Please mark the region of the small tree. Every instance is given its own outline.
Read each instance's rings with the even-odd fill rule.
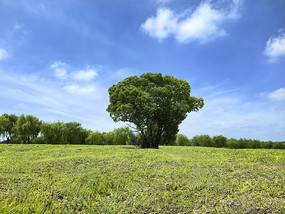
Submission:
[[[40,131],[40,127],[41,123],[38,118],[35,117],[31,115],[26,115],[28,116],[21,115],[18,119],[15,126],[17,133],[18,136],[21,141],[21,143],[30,143],[30,140],[37,137]]]
[[[140,144],[142,148],[158,148],[158,144],[166,144],[167,141],[174,139],[179,129],[178,128],[179,124],[184,120],[189,112],[198,110],[204,106],[203,99],[190,96],[191,89],[189,83],[184,80],[180,80],[168,75],[163,76],[159,73],[147,73],[140,76],[132,76],[127,78],[115,85],[109,88],[110,102],[107,110],[114,121],[122,121],[126,122],[131,126],[136,129],[140,136]]]

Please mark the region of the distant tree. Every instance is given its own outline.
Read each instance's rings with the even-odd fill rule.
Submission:
[[[182,134],[177,134],[176,137],[176,144],[179,146],[188,146],[189,144],[189,139],[187,138],[188,137]]]
[[[21,143],[30,143],[31,139],[36,138],[38,135],[40,131],[40,127],[41,123],[38,118],[35,117],[31,115],[25,115],[27,116],[21,115],[18,119],[15,126],[17,134],[17,137],[20,139]]]
[[[226,147],[227,143],[227,138],[221,135],[217,136],[214,136],[212,139],[214,147]]]
[[[208,135],[200,135],[198,141],[199,141],[199,145],[201,146],[208,147],[213,147],[212,138]]]
[[[16,132],[15,126],[18,118],[16,115],[12,114],[2,114],[0,118],[0,134],[5,140],[6,138],[7,143],[10,143],[12,138],[15,136]]]
[[[193,146],[200,146],[199,143],[199,136],[198,135],[194,136],[194,137],[190,139],[190,145]]]
[[[103,140],[105,145],[114,145],[114,138],[115,134],[112,130],[111,132],[103,133]]]
[[[104,144],[102,132],[101,134],[99,131],[94,131],[96,132],[91,132],[87,138],[86,139],[86,143],[92,145],[102,145]]]
[[[86,143],[86,139],[89,135],[90,131],[87,130],[82,128],[80,123],[74,122],[66,122],[68,123],[61,122],[57,121],[59,122],[51,123],[43,123],[41,126],[41,132],[44,138],[45,143],[52,144],[84,144]]]
[[[271,141],[265,141],[267,142],[262,142],[261,145],[262,148],[271,149],[273,145],[273,142]]]
[[[61,122],[57,121],[59,122],[49,123],[42,123],[41,126],[41,134],[42,134],[44,138],[44,142],[47,144],[62,144],[62,136],[63,122]]]
[[[134,138],[134,134],[130,129],[129,127],[124,127],[122,128],[118,128],[114,130],[114,144],[117,145],[129,145],[133,143],[131,142]]]
[[[62,143],[65,144],[85,144],[85,140],[88,136],[89,135],[88,131],[82,128],[80,123],[74,122],[66,122],[68,123],[64,123],[62,129]]]
[[[272,146],[273,149],[285,149],[285,141],[281,141],[283,142],[274,142]]]
[[[204,106],[203,99],[190,96],[191,89],[189,83],[184,80],[180,80],[168,75],[163,76],[159,73],[147,73],[140,76],[132,76],[127,78],[115,85],[109,88],[110,102],[107,110],[114,121],[123,121],[133,125],[140,136],[140,144],[142,148],[158,148],[159,144],[166,144],[166,142],[173,139],[177,133],[179,124],[184,120],[189,112],[193,111],[197,111]]]

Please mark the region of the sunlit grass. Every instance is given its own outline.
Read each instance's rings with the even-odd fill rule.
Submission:
[[[158,150],[146,150],[133,147],[123,146],[49,145],[0,145],[0,213],[156,213],[258,213],[285,213],[285,150],[266,150],[258,149],[237,150],[194,147],[162,147]]]

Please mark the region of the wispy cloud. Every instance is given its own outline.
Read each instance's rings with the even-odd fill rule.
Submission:
[[[205,102],[205,106],[197,113],[190,113],[186,120],[181,124],[180,128],[181,132],[191,137],[202,134],[208,134],[212,136],[221,134],[229,138],[233,137],[236,138],[242,138],[279,141],[284,140],[285,120],[285,110],[281,103],[277,102],[273,102],[265,97],[260,98],[249,101],[244,99],[242,95],[238,93],[240,90],[224,90],[217,88],[214,90],[219,92],[212,93],[210,89],[209,91],[200,88],[198,95],[204,98]]]
[[[88,95],[94,93],[96,90],[96,88],[94,84],[86,86],[80,86],[76,84],[71,84],[73,85],[68,85],[64,87],[65,90],[73,94],[86,95]]]
[[[285,56],[285,33],[284,29],[280,29],[282,30],[279,30],[279,35],[276,37],[270,37],[266,43],[266,45],[264,53],[269,59],[270,62],[276,62],[280,57]]]
[[[72,74],[72,78],[76,80],[83,81],[90,81],[94,79],[94,78],[98,76],[98,74],[96,70],[92,69],[89,69],[85,70],[81,70],[77,71]]]
[[[285,101],[285,88],[281,88],[279,89],[278,89],[268,94],[268,98],[275,101]]]
[[[77,84],[64,86],[60,83],[51,79],[43,78],[38,76],[22,75],[0,71],[0,97],[1,101],[0,112],[4,113],[23,114],[32,114],[47,122],[52,122],[57,120],[70,121],[76,121],[82,123],[83,126],[94,130],[105,131],[110,131],[117,127],[123,126],[123,123],[114,123],[106,111],[108,103],[108,88],[101,85],[98,83],[95,87],[95,83],[86,86],[76,85]],[[5,106],[5,103],[9,103],[9,106]]]
[[[229,0],[229,6],[215,4],[209,1],[205,1],[200,4],[194,11],[186,10],[181,13],[174,13],[171,9],[167,8],[159,8],[155,17],[150,17],[141,25],[141,29],[150,36],[161,40],[173,35],[177,41],[181,43],[185,43],[193,41],[198,41],[204,43],[211,41],[219,37],[223,37],[227,34],[223,26],[226,22],[234,20],[240,17],[239,16],[242,0]]]
[[[54,69],[54,76],[59,79],[63,79],[61,80],[67,79],[68,75],[67,69],[68,65],[66,63],[59,61],[54,62],[50,67],[53,69]]]
[[[3,60],[8,58],[9,56],[8,52],[4,49],[0,48],[0,60]]]

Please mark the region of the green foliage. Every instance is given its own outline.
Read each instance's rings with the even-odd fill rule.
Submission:
[[[159,73],[147,73],[140,76],[132,76],[127,78],[115,85],[109,88],[110,102],[107,110],[114,121],[122,121],[134,124],[136,129],[140,135],[140,145],[144,148],[158,148],[158,144],[165,144],[174,138],[178,131],[178,126],[186,117],[189,112],[198,110],[204,106],[203,99],[196,98],[190,95],[191,88],[188,82],[184,80],[180,80],[168,75],[163,76]]]
[[[199,136],[195,136],[191,139],[189,141],[189,145],[193,146],[214,147],[224,147],[234,149],[246,149],[244,148],[255,149],[261,148],[270,149],[285,149],[285,142],[276,142],[268,141],[264,142],[262,141],[249,139],[241,138],[238,140],[233,138],[229,139],[221,135],[217,136],[214,136],[212,139],[210,136],[206,135],[201,135]]]
[[[130,145],[133,143],[131,142],[134,138],[134,134],[130,129],[129,127],[124,127],[122,128],[118,128],[114,130],[114,145]]]
[[[25,115],[27,116],[21,115],[17,120],[15,127],[18,139],[19,139],[21,143],[31,143],[31,140],[37,137],[40,131],[40,127],[41,123],[38,118],[35,117],[31,115]]]
[[[138,149],[130,146],[62,145],[16,145],[0,144],[0,213],[95,213],[285,213],[284,200],[285,173],[284,162],[285,150],[251,149],[236,150],[220,148],[161,146],[160,151]]]
[[[43,123],[41,126],[41,132],[44,138],[45,143],[50,144],[60,144],[62,141],[62,134],[63,122],[55,122],[53,123]]]
[[[85,130],[82,128],[80,123],[74,122],[66,122],[68,123],[64,123],[62,129],[62,143],[65,144],[85,144],[85,140],[88,136],[89,134],[87,130]]]
[[[104,141],[103,142],[103,137],[102,133],[101,133],[97,131],[93,132],[92,131],[86,139],[86,143],[90,145],[103,145]]]
[[[188,146],[189,144],[190,143],[188,138],[186,138],[188,137],[182,134],[177,134],[176,137],[176,145],[181,146]]]
[[[114,135],[115,135],[113,131],[111,132],[103,133],[103,140],[105,145],[114,145]]]
[[[197,136],[199,135],[195,136],[189,140],[191,146],[199,146],[199,142],[198,139],[199,141],[199,136]]]
[[[212,147],[213,145],[211,137],[208,135],[199,135],[201,136],[197,136],[193,137],[195,138],[193,142],[192,140],[192,144],[194,141],[194,145],[197,146]]]
[[[2,144],[7,143],[20,144],[18,143],[41,144],[80,144],[103,145],[141,145],[145,139],[143,135],[139,134],[135,135],[133,131],[128,127],[118,128],[111,132],[105,133],[106,132],[101,133],[97,131],[92,132],[81,127],[81,124],[76,122],[69,122],[65,123],[60,121],[52,123],[44,123],[37,118],[31,115],[26,116],[22,115],[19,117],[13,114],[10,115],[6,114],[0,115],[0,141]],[[265,142],[257,140],[245,139],[242,138],[238,140],[232,138],[228,139],[222,135],[216,136],[212,138],[208,135],[195,136],[190,140],[184,135],[179,134],[175,135],[170,135],[161,139],[160,144],[163,145],[198,146],[211,147],[223,147],[235,149],[242,149],[249,148],[256,149],[260,148],[271,149],[285,149],[285,142],[277,142],[267,141]]]
[[[60,122],[57,122],[53,123],[43,123],[41,126],[41,132],[44,137],[44,139],[45,143],[50,144],[85,144],[85,140],[88,136],[90,132],[90,131],[87,130],[82,128],[80,123],[74,122],[66,122],[68,123]]]
[[[226,147],[227,143],[227,138],[221,135],[217,136],[214,136],[212,140],[214,148],[215,147]]]
[[[0,118],[0,137],[4,137],[2,138],[6,139],[7,143],[11,143],[11,139],[12,141],[14,136],[15,136],[16,132],[15,126],[18,118],[16,115],[12,114],[8,115],[9,114],[2,114]]]
[[[272,144],[272,148],[275,149],[285,149],[285,142],[275,142]]]

